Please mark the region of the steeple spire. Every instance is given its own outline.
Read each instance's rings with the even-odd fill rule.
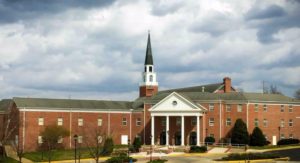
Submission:
[[[147,49],[146,50],[145,65],[153,65],[153,59],[152,54],[151,43],[150,36],[150,32],[149,30],[148,34]]]

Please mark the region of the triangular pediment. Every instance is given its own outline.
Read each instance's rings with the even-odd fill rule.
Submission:
[[[148,111],[153,112],[202,112],[206,110],[205,108],[200,105],[198,105],[191,101],[179,94],[175,92],[172,93],[163,99],[155,105]]]

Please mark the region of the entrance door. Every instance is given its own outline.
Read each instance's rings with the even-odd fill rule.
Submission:
[[[124,145],[128,144],[128,135],[121,135],[121,144]]]
[[[160,135],[160,145],[166,145],[166,133],[164,130]]]
[[[175,145],[181,145],[181,132],[176,132],[175,135]]]
[[[196,132],[191,132],[190,135],[190,145],[196,145],[197,143],[197,136]]]
[[[272,145],[277,145],[277,141],[276,136],[273,136],[272,139]]]

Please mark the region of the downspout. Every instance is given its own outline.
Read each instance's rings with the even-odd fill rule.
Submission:
[[[70,108],[70,117],[69,115],[70,119],[69,121],[70,135],[69,137],[70,141],[70,150],[72,147],[72,108]]]
[[[110,110],[109,108],[108,115],[108,134],[110,137]]]
[[[247,101],[246,108],[246,120],[247,130],[248,128],[248,122],[249,120],[248,115],[248,111],[249,101]]]
[[[26,116],[25,118],[26,114],[26,110],[25,112],[26,107],[23,107],[24,111],[23,112],[23,132],[22,136],[23,134],[22,143],[22,148],[24,152],[25,144],[25,123],[26,125],[25,120],[26,122]]]
[[[132,113],[133,109],[130,109],[130,136],[129,134],[130,140],[132,140]]]
[[[222,109],[221,100],[219,100],[219,120],[220,118],[219,122],[220,120],[219,127],[219,138],[220,136],[219,141],[221,141],[222,135],[222,129],[221,131],[222,127]]]
[[[145,109],[146,111],[145,106],[145,102],[143,106],[144,106],[144,118],[143,123],[144,121],[144,128],[143,133],[144,137],[143,135],[144,142],[144,146],[146,144],[145,141],[145,126],[146,128],[145,122],[146,124],[145,113],[146,112]]]

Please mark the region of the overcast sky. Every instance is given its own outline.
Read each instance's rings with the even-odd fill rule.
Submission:
[[[188,0],[65,0],[0,0],[0,98],[23,97],[34,97],[91,99],[134,100],[138,95],[138,89],[144,62],[148,29],[151,31],[151,37],[155,68],[157,73],[160,90],[171,88],[183,87],[222,82],[223,77],[227,76],[231,77],[234,86],[248,92],[262,92],[262,81],[276,85],[278,89],[286,95],[293,96],[295,90],[300,88],[300,1],[292,0],[287,1],[281,0],[248,1],[244,0],[219,1],[211,0],[204,1]]]

